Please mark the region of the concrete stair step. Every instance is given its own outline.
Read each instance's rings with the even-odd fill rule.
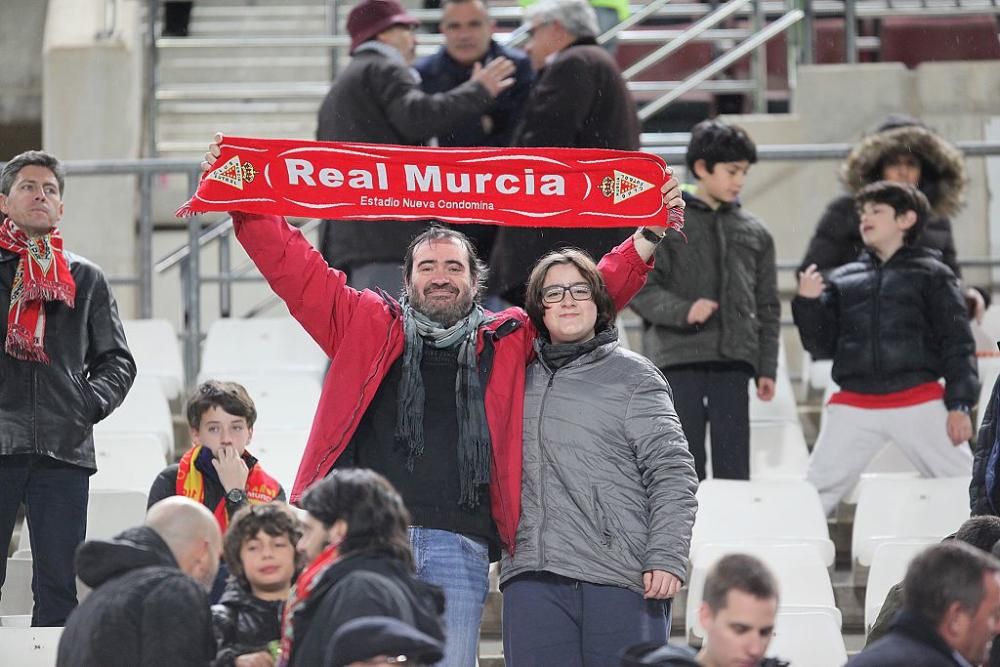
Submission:
[[[221,123],[199,119],[177,119],[181,122],[161,122],[158,127],[158,139],[159,143],[172,142],[182,142],[210,138],[215,131],[222,131],[226,134],[241,136],[253,136],[296,139],[315,137],[316,125],[316,118],[314,114],[308,117],[294,120],[281,118],[276,119],[244,118],[237,119],[233,118]]]
[[[208,60],[192,53],[183,57],[174,58],[163,63],[159,69],[159,79],[161,86],[179,85],[217,81],[248,84],[261,83],[277,83],[293,80],[330,80],[330,60],[325,53],[307,56],[289,56],[270,54],[251,57],[233,56]]]
[[[273,46],[244,47],[236,40],[227,41],[220,45],[200,45],[198,40],[186,38],[165,38],[157,41],[160,68],[169,67],[178,59],[196,58],[204,67],[212,69],[218,61],[228,67],[231,63],[252,62],[258,59],[267,59],[275,57],[291,58],[296,57],[315,60],[321,62],[329,59],[330,48],[327,40],[316,40],[317,43],[302,42],[285,44],[279,43]],[[199,40],[204,44],[206,40]]]
[[[248,116],[261,116],[273,114],[286,114],[292,118],[302,115],[315,115],[318,111],[320,99],[250,101],[206,101],[194,102],[182,100],[160,101],[159,106],[159,118],[191,116],[210,119],[217,117],[224,121],[233,117]]]
[[[247,37],[258,35],[264,36],[285,35],[290,36],[317,33],[323,34],[327,31],[326,16],[304,16],[246,16],[235,13],[230,17],[204,20],[192,16],[188,37],[228,37],[236,35]]]
[[[192,21],[213,21],[246,18],[288,18],[292,17],[325,19],[327,15],[327,5],[324,1],[313,4],[286,4],[282,3],[268,4],[259,4],[241,3],[209,5],[205,6],[200,0],[194,6],[192,13]]]

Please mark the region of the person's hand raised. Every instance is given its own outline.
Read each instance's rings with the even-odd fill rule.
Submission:
[[[223,134],[217,132],[214,136],[212,141],[209,145],[208,151],[204,154],[203,159],[200,165],[201,167],[202,175],[210,170],[212,165],[221,154],[221,144],[223,140]]]
[[[798,295],[804,298],[811,299],[819,298],[822,295],[825,285],[822,275],[817,269],[816,264],[811,264],[803,271],[799,273],[799,278]]]
[[[499,57],[490,61],[484,66],[477,62],[474,66],[470,79],[479,83],[487,90],[491,97],[495,97],[513,85],[515,81],[512,77],[515,71],[515,63],[504,57]]]

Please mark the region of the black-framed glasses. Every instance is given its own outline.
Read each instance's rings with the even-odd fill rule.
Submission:
[[[592,299],[593,293],[591,286],[587,283],[575,283],[570,285],[550,285],[542,288],[541,293],[542,301],[545,303],[554,304],[562,301],[566,292],[569,292],[574,301],[586,301]]]

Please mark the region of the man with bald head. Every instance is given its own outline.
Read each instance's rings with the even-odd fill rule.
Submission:
[[[80,667],[98,665],[105,667],[127,667],[208,666],[216,654],[207,592],[215,577],[222,549],[222,540],[216,520],[208,508],[185,497],[173,496],[150,507],[144,526],[126,530],[110,540],[87,541],[79,548],[76,557],[77,572],[82,581],[94,590],[70,616],[60,640],[57,665],[61,667]]]

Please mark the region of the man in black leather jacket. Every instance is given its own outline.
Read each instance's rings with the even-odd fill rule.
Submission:
[[[0,333],[4,342],[0,354],[0,556],[0,586],[5,579],[6,559],[19,505],[26,505],[35,565],[33,626],[61,626],[77,603],[73,557],[86,532],[89,477],[96,469],[92,427],[120,405],[135,378],[136,365],[128,349],[113,295],[102,271],[88,260],[64,251],[57,226],[63,214],[64,171],[57,158],[40,151],[28,151],[13,158],[0,173],[0,279]]]

